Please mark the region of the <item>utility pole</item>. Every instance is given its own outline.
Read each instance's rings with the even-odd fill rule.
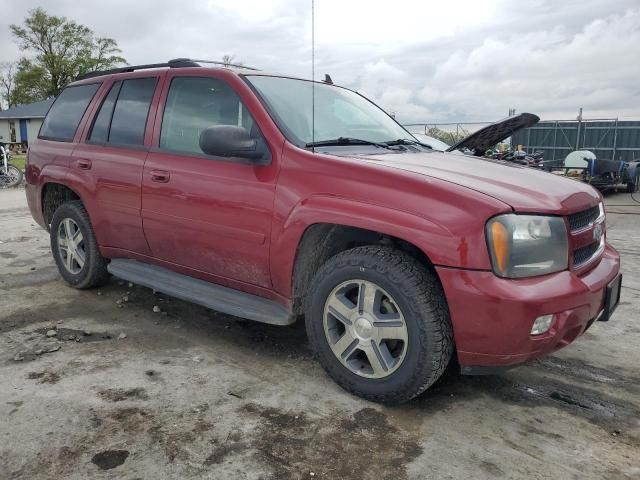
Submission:
[[[579,142],[581,131],[581,125],[583,117],[583,109],[584,108],[580,107],[578,112],[577,121],[578,122],[577,129],[577,134],[576,141],[575,150],[579,150]]]

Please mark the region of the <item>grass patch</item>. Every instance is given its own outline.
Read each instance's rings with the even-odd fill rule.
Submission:
[[[25,155],[13,155],[11,159],[11,163],[22,171],[24,171],[25,167],[26,157]],[[0,165],[2,159],[0,155]]]

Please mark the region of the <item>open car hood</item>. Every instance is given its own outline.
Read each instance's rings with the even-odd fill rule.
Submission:
[[[482,128],[447,149],[448,152],[464,149],[469,149],[474,151],[475,155],[482,156],[490,148],[496,144],[507,138],[520,129],[529,127],[537,123],[540,119],[538,116],[530,113],[523,113],[516,116],[506,118],[502,120]]]

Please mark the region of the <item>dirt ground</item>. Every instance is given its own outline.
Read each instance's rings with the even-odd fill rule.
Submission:
[[[583,337],[555,355],[497,376],[465,377],[450,373],[428,392],[405,406],[388,408],[353,397],[334,384],[311,356],[302,324],[284,328],[248,322],[154,294],[150,290],[115,280],[101,290],[77,291],[61,282],[51,259],[48,236],[31,220],[22,189],[0,192],[0,479],[99,478],[137,479],[192,478],[221,479],[441,479],[454,478],[601,479],[640,478],[640,208],[627,194],[608,195],[608,235],[623,257],[624,284],[620,308],[609,323],[596,323]]]

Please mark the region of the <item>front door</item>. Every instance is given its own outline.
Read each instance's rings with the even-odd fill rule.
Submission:
[[[163,122],[156,129],[159,138],[153,140],[156,147],[149,154],[144,167],[142,195],[142,211],[144,231],[154,257],[212,275],[225,284],[225,279],[265,287],[270,286],[269,260],[269,246],[276,177],[276,162],[266,165],[256,165],[245,160],[208,156],[199,148],[199,136],[204,129],[216,124],[242,126],[255,135],[261,134],[251,115],[234,90],[224,81],[214,76],[191,76],[169,72],[162,96],[164,107],[159,110],[156,122]]]

